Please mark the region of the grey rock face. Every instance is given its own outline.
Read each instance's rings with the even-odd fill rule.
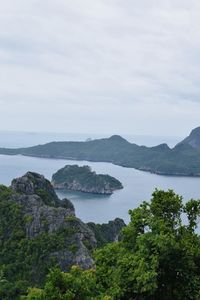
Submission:
[[[48,180],[43,177],[45,176],[32,172],[27,172],[25,175],[19,178],[14,179],[11,184],[11,188],[16,192],[28,195],[37,194],[42,194],[47,196],[49,205],[56,205],[59,200],[51,184]]]
[[[35,237],[44,232],[48,233],[52,233],[60,228],[65,226],[65,222],[66,218],[71,216],[75,216],[74,210],[63,208],[65,207],[52,207],[44,204],[43,200],[37,195],[14,195],[13,200],[20,204],[22,207],[26,222],[26,235],[31,238]]]
[[[182,145],[188,145],[195,149],[199,150],[200,148],[200,127],[196,127],[198,128],[193,129],[188,137],[185,138],[182,142],[178,143],[176,147]]]
[[[105,243],[116,242],[120,239],[122,230],[126,225],[122,219],[118,218],[116,218],[116,219],[107,223],[103,224],[96,224],[92,222],[87,223],[87,224],[91,230],[95,233],[95,237],[97,241],[97,245],[100,246],[107,244]]]
[[[52,257],[56,257],[58,261],[58,263],[62,270],[68,270],[70,266],[75,265],[79,265],[81,268],[86,269],[93,267],[94,267],[94,262],[91,256],[91,252],[87,250],[89,246],[89,250],[91,250],[95,248],[97,244],[94,234],[89,228],[88,226],[78,219],[77,218],[76,223],[77,233],[73,236],[73,241],[71,241],[71,247],[74,249],[70,251],[67,248],[65,251],[61,251],[52,253]]]
[[[106,185],[102,188],[98,187],[86,187],[78,181],[77,180],[73,180],[73,182],[69,183],[55,184],[57,183],[53,182],[52,183],[55,189],[62,190],[76,191],[86,193],[98,194],[107,195],[111,195],[115,189],[110,188],[109,184],[104,184]]]
[[[18,203],[22,209],[25,222],[26,237],[33,239],[38,237],[42,234],[46,234],[50,237],[53,234],[59,233],[61,231],[67,232],[64,236],[64,246],[61,250],[57,250],[50,252],[50,257],[56,258],[57,262],[63,271],[67,270],[74,264],[80,265],[81,267],[85,269],[93,267],[93,260],[91,257],[91,250],[96,247],[96,240],[94,234],[90,228],[75,216],[74,206],[68,199],[60,200],[55,193],[49,181],[47,180],[41,175],[29,172],[23,176],[12,181],[11,187],[13,190],[12,200]]]

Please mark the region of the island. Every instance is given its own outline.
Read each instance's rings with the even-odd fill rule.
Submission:
[[[52,184],[55,189],[64,189],[70,191],[76,191],[80,192],[97,194],[110,195],[116,190],[124,188],[121,182],[115,178],[109,175],[100,174],[96,174],[96,172],[92,171],[90,167],[86,165],[85,166],[71,165],[67,165],[59,170],[52,176]]]

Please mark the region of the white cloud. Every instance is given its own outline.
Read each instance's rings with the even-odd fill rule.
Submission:
[[[199,125],[200,102],[199,97],[200,93],[199,78],[200,63],[199,59],[200,47],[200,5],[199,1],[173,0],[136,1],[108,0],[72,0],[44,1],[31,0],[1,1],[0,24],[0,109],[1,114],[0,125],[2,129],[24,129],[24,122],[27,130],[63,131],[88,132],[108,132],[154,134],[164,134],[183,135],[194,126]]]

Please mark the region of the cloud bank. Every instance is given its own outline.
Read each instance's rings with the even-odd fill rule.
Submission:
[[[199,98],[200,92],[199,78],[200,62],[199,56],[200,52],[200,3],[195,0],[157,0],[126,1],[118,0],[72,0],[42,0],[20,0],[12,1],[1,1],[0,20],[0,125],[3,130],[59,131],[74,132],[135,134],[176,135],[186,135],[191,128],[199,126],[200,102]]]

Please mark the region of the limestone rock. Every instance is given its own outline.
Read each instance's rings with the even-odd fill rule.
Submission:
[[[87,223],[87,224],[91,230],[95,233],[95,237],[97,241],[97,243],[99,247],[103,246],[108,243],[120,240],[122,230],[126,225],[122,219],[118,218],[116,218],[116,219],[107,223],[103,224],[96,224],[92,222]]]
[[[19,204],[22,210],[24,216],[26,237],[32,239],[38,237],[42,234],[50,235],[62,231],[66,232],[64,239],[65,247],[60,250],[56,250],[49,253],[49,257],[55,257],[59,266],[65,271],[69,269],[74,264],[80,265],[83,269],[91,268],[93,265],[93,260],[91,257],[91,250],[96,247],[96,240],[94,234],[90,228],[79,219],[76,218],[73,204],[67,199],[60,200],[54,191],[52,186],[49,181],[42,176],[36,173],[28,172],[23,176],[12,181],[11,188],[13,190],[13,194],[11,200]]]

